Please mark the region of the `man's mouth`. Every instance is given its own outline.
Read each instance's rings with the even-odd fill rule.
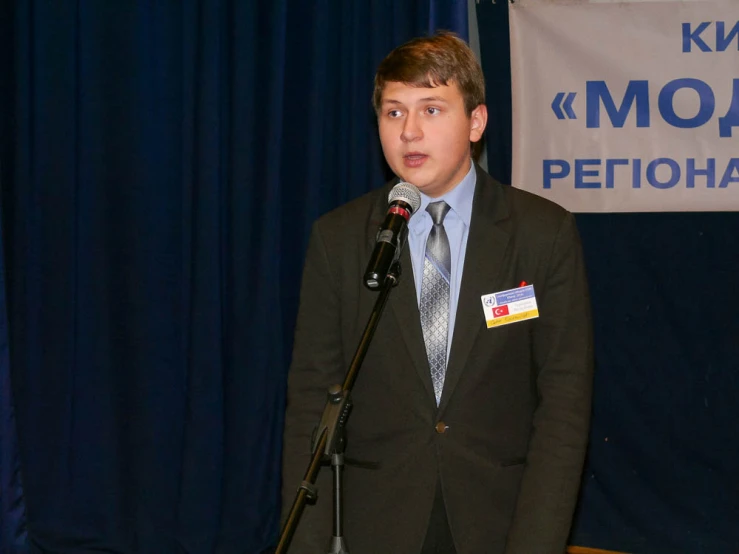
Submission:
[[[419,167],[429,158],[426,154],[419,152],[410,152],[403,155],[404,162],[405,167]]]

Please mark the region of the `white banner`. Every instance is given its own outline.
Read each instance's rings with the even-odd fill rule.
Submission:
[[[513,185],[534,192],[576,212],[729,211],[739,211],[739,0],[725,1],[610,2],[519,0],[509,6],[513,95]]]

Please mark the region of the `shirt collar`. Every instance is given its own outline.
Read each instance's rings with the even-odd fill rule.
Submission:
[[[425,211],[429,203],[439,201],[445,201],[465,225],[469,227],[471,220],[472,207],[476,182],[476,173],[474,165],[470,159],[470,169],[460,183],[444,195],[438,198],[432,198],[421,192],[421,205],[418,211],[418,214],[425,217],[412,217],[408,225],[411,230],[419,229],[423,224],[423,220],[430,215]]]

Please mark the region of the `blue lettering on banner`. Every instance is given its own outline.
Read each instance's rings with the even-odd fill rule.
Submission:
[[[628,165],[629,161],[628,159],[606,159],[606,188],[614,188],[614,173],[616,165]]]
[[[733,82],[732,97],[729,109],[725,115],[719,118],[719,134],[721,138],[728,138],[732,137],[732,127],[739,125],[739,79],[734,79]]]
[[[695,188],[695,176],[706,176],[706,188],[715,188],[715,159],[707,159],[707,165],[706,169],[696,169],[696,160],[692,158],[687,159],[686,176],[686,184],[687,188]]]
[[[739,21],[737,21],[727,35],[725,32],[725,22],[720,21],[715,23],[716,27],[716,51],[721,52],[726,50],[732,41],[734,37],[737,37],[737,51],[739,51]]]
[[[671,125],[678,128],[697,128],[707,123],[711,118],[715,110],[715,97],[713,92],[708,84],[698,79],[683,78],[671,81],[665,85],[659,93],[658,102],[660,113],[665,121]],[[698,92],[699,102],[699,109],[697,114],[691,118],[682,118],[675,113],[674,108],[674,96],[677,91],[682,89],[690,89]]]
[[[573,102],[576,96],[576,92],[570,92],[565,96],[565,92],[558,92],[555,96],[554,100],[552,103],[551,107],[557,118],[561,120],[568,118],[571,119],[578,119],[572,107]]]
[[[679,78],[666,83],[659,92],[657,105],[663,121],[676,128],[685,129],[693,129],[705,125],[712,120],[717,107],[715,93],[709,84],[702,80],[693,78]],[[601,106],[605,109],[606,115],[614,128],[623,128],[633,108],[636,110],[636,127],[641,128],[650,127],[650,111],[649,82],[642,80],[629,81],[622,100],[618,106],[605,81],[586,81],[586,128],[601,128]],[[718,119],[720,138],[732,138],[732,129],[739,125],[739,77],[732,80],[732,94],[727,113]],[[697,113],[689,117],[682,117],[675,112],[674,101],[675,94],[684,89],[692,91],[697,95],[699,103]],[[565,92],[558,92],[551,107],[559,120],[577,119],[572,108],[572,102],[576,93],[569,93],[565,101]]]
[[[543,160],[543,185],[545,189],[551,188],[551,180],[563,178],[570,174],[570,164],[563,160]],[[553,167],[558,167],[560,171],[554,172]]]
[[[642,159],[633,159],[633,163],[632,178],[633,188],[641,188],[641,169],[642,163],[641,165]]]
[[[683,53],[691,53],[693,44],[702,52],[713,52],[709,44],[705,41],[701,35],[710,27],[711,22],[703,22],[693,28],[691,23],[682,23],[682,49]],[[737,49],[739,52],[739,20],[734,24],[727,33],[726,28],[726,22],[722,21],[718,21],[714,23],[715,31],[715,52],[721,52],[726,51],[734,39],[737,38]]]
[[[663,189],[671,188],[677,184],[680,178],[681,171],[677,162],[669,158],[659,158],[648,163],[646,174],[647,174],[647,180],[654,188]],[[656,175],[657,169],[660,165],[665,165],[670,168],[671,176],[667,181],[659,181]]]
[[[709,26],[711,22],[703,22],[698,25],[696,29],[691,31],[691,23],[682,23],[683,47],[683,53],[691,52],[691,44],[695,44],[701,52],[712,52],[711,48],[708,45],[700,36]]]
[[[553,159],[543,160],[543,171],[542,180],[544,189],[551,189],[554,181],[562,182],[571,175],[571,166],[575,167],[573,184],[575,189],[608,189],[628,187],[635,189],[642,189],[642,177],[646,177],[646,181],[653,189],[664,190],[681,185],[688,189],[696,189],[696,178],[700,178],[701,188],[712,189],[727,188],[730,183],[739,183],[739,158],[730,158],[716,187],[717,167],[715,158],[708,158],[705,162],[705,167],[698,167],[695,158],[688,158],[682,164],[672,158],[662,157],[651,160],[616,158],[598,159],[576,159],[572,162],[561,159]],[[600,178],[602,166],[605,166],[605,188],[600,180],[586,180],[586,178]],[[630,176],[627,169],[616,171],[617,166],[631,166]]]
[[[592,170],[586,170],[585,165],[600,165],[600,159],[579,159],[575,161],[575,188],[601,188],[601,182],[585,182],[583,178],[586,177],[598,177],[599,173],[598,169]]]
[[[725,171],[721,181],[718,188],[726,188],[729,182],[739,182],[739,158],[732,158]],[[738,173],[734,176],[734,172]]]
[[[614,127],[619,128],[623,127],[632,105],[636,104],[636,127],[649,127],[650,120],[649,97],[649,85],[647,80],[635,80],[628,83],[621,105],[617,108],[605,81],[586,81],[586,128],[600,128],[600,111],[601,101]]]

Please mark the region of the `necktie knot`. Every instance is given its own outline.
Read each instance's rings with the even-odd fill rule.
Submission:
[[[430,215],[435,226],[436,225],[441,225],[445,217],[450,210],[450,206],[446,202],[442,201],[439,201],[428,204],[426,210]]]

